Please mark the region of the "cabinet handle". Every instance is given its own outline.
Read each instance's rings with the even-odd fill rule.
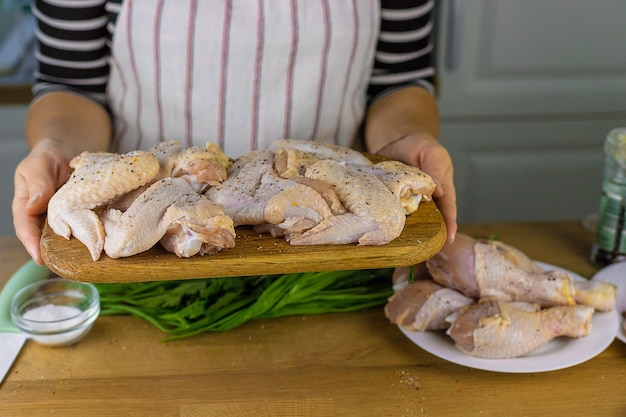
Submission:
[[[448,0],[446,35],[447,39],[445,53],[445,65],[448,71],[455,71],[458,67],[461,55],[461,50],[464,15],[464,4],[463,0]]]

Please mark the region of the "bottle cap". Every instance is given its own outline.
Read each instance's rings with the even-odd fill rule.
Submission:
[[[626,127],[620,127],[612,130],[608,135],[606,139],[604,149],[606,154],[610,156],[616,160],[616,161],[626,163]]]

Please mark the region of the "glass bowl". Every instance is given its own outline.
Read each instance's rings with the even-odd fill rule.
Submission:
[[[12,299],[10,311],[13,322],[21,331],[38,343],[51,346],[71,345],[79,340],[88,332],[100,313],[100,298],[97,290],[93,284],[73,281],[62,278],[53,278],[31,284],[19,290]]]

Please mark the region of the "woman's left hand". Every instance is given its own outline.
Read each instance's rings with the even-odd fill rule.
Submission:
[[[447,243],[453,243],[457,229],[457,216],[456,193],[453,178],[453,164],[449,153],[440,142],[428,134],[424,133],[417,133],[404,136],[393,141],[377,152],[379,155],[398,160],[418,168],[431,176],[437,185],[433,197],[444,219],[447,229]]]
[[[437,185],[433,197],[444,219],[447,229],[447,243],[453,243],[457,229],[457,215],[456,192],[454,184],[452,159],[446,148],[438,141],[439,119],[437,104],[434,97],[425,89],[418,87],[406,87],[393,92],[375,101],[369,108],[365,125],[365,141],[368,151],[415,166],[431,176]]]

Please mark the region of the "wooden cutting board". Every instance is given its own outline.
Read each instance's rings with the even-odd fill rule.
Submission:
[[[236,246],[216,254],[186,258],[181,258],[158,247],[127,258],[113,259],[104,255],[97,261],[92,260],[86,247],[75,238],[67,240],[57,235],[46,225],[41,239],[41,250],[44,261],[51,271],[63,277],[77,281],[118,283],[240,276],[343,270],[368,269],[414,265],[430,258],[440,250],[446,240],[446,228],[441,215],[433,202],[422,202],[416,212],[408,216],[403,233],[396,239],[388,244],[379,246],[337,245],[291,246],[284,239],[258,234],[247,228],[237,228]]]

